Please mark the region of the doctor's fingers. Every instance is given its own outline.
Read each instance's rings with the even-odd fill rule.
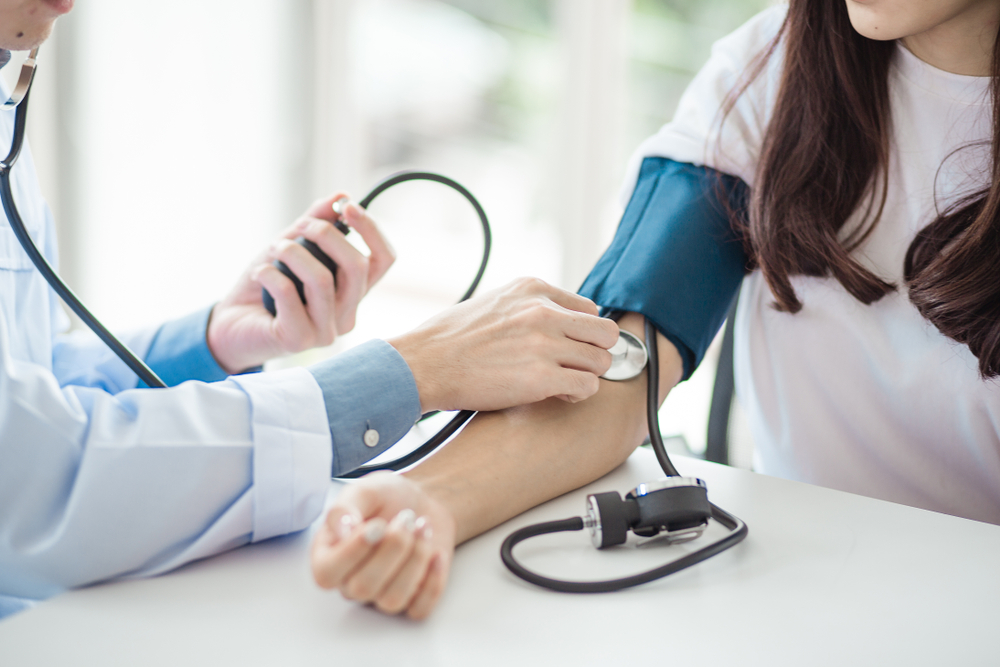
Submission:
[[[566,337],[595,347],[604,351],[610,349],[618,340],[619,328],[616,322],[612,320],[567,309],[556,304],[555,307],[560,311],[557,315],[557,320],[562,332]]]
[[[599,376],[608,371],[612,362],[612,356],[609,351],[600,347],[566,338],[557,341],[557,347],[554,351],[551,359],[562,368],[583,371]]]
[[[314,243],[337,264],[337,268],[333,293],[333,314],[338,332],[345,333],[353,329],[358,304],[367,292],[369,286],[368,282],[370,259],[353,246],[339,230],[322,220],[314,220],[302,230],[302,236]]]
[[[276,245],[273,257],[285,264],[288,268],[302,283],[306,302],[305,307],[308,322],[304,328],[298,328],[288,342],[296,347],[290,351],[298,351],[319,345],[330,345],[338,333],[335,316],[336,308],[336,291],[334,275],[303,246],[288,240],[282,240]]]
[[[344,208],[344,221],[351,227],[356,229],[370,250],[368,270],[368,289],[381,279],[396,259],[395,251],[377,224],[365,209],[352,202]]]
[[[338,218],[337,214],[333,211],[332,206],[338,199],[351,199],[347,192],[339,191],[332,195],[315,200],[303,214],[303,218],[319,218],[332,222]]]
[[[599,312],[597,305],[591,300],[575,293],[553,286],[538,278],[530,277],[521,277],[508,284],[506,288],[515,293],[527,296],[543,296],[564,308],[590,315],[597,316]]]
[[[516,290],[507,294],[508,299],[512,294],[515,298],[509,302],[508,321],[510,326],[519,327],[521,333],[543,332],[549,335],[559,335],[607,349],[614,345],[618,338],[618,327],[615,322],[586,312],[567,307],[551,298],[548,294],[527,293],[521,294]],[[563,301],[581,307],[588,303],[596,310],[591,301],[561,291],[556,297]]]
[[[269,263],[258,267],[253,277],[272,295],[276,306],[276,316],[271,322],[272,334],[279,349],[274,350],[275,355],[307,349],[312,336],[312,321],[300,299],[294,283],[274,266]]]
[[[535,382],[542,395],[539,400],[549,397],[557,397],[567,402],[574,403],[585,400],[597,393],[600,387],[600,378],[592,372],[579,370],[571,368],[557,367],[536,376]]]

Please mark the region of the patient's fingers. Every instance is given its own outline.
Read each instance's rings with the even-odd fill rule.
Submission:
[[[412,553],[414,545],[416,516],[412,510],[404,509],[397,514],[388,525],[379,544],[368,557],[349,573],[341,585],[341,591],[346,598],[363,602],[374,601],[378,595],[393,579],[404,565]]]
[[[426,576],[434,551],[431,541],[431,527],[425,524],[422,519],[418,519],[413,548],[409,556],[393,577],[374,600],[379,610],[389,614],[397,614],[407,609],[416,596],[420,587]]]
[[[324,534],[314,541],[312,556],[312,567],[316,583],[326,589],[339,588],[348,575],[371,556],[384,536],[387,524],[383,518],[376,517],[357,527],[351,525],[351,519],[342,518],[334,533],[330,534],[329,521],[323,528]],[[342,517],[351,517],[349,513]]]
[[[407,609],[407,614],[411,619],[422,620],[430,614],[444,590],[447,580],[448,567],[445,561],[449,557],[443,553],[439,552],[433,556],[426,575],[416,596]]]

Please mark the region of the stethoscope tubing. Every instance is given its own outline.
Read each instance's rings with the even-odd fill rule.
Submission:
[[[100,322],[66,284],[41,253],[28,233],[14,201],[11,183],[12,171],[23,147],[30,90],[38,66],[34,60],[37,49],[31,53],[30,69],[23,70],[16,94],[8,101],[7,106],[16,106],[14,128],[11,147],[7,156],[0,164],[0,199],[16,237],[33,264],[56,293],[87,326],[150,388],[165,388],[166,384],[158,375]],[[491,231],[485,211],[476,198],[463,186],[452,179],[432,172],[406,171],[393,174],[379,182],[358,204],[366,209],[375,198],[390,188],[404,182],[416,180],[434,181],[452,188],[468,200],[475,210],[481,222],[484,236],[484,252],[474,280],[458,302],[466,301],[475,292],[485,272],[491,248]],[[450,430],[451,435],[473,415],[460,413],[441,433]],[[417,450],[424,451],[426,446],[437,439],[436,437]],[[374,465],[373,469],[399,469]],[[417,452],[413,452],[402,459],[410,460]]]
[[[577,517],[531,525],[517,530],[506,538],[501,547],[501,558],[506,567],[518,577],[533,584],[558,592],[571,593],[604,593],[617,591],[651,582],[675,573],[704,561],[736,545],[748,535],[746,524],[712,503],[712,518],[727,527],[730,531],[726,536],[711,543],[700,549],[655,568],[637,574],[615,579],[595,581],[576,581],[555,579],[530,571],[519,563],[513,555],[513,548],[519,543],[529,538],[545,534],[583,530],[584,524],[582,517]]]
[[[163,388],[167,385],[140,359],[93,315],[50,265],[28,233],[15,204],[11,184],[12,171],[23,146],[30,89],[34,72],[32,68],[19,100],[11,99],[9,106],[16,106],[12,143],[8,154],[0,164],[0,199],[13,231],[31,261],[54,291],[89,328],[150,388]],[[744,522],[711,503],[712,518],[730,530],[726,536],[700,549],[652,570],[617,579],[598,581],[564,581],[542,576],[523,567],[513,556],[513,547],[528,538],[548,533],[583,530],[584,524],[580,517],[527,526],[511,534],[501,546],[501,559],[514,574],[527,581],[558,592],[581,593],[609,592],[650,582],[694,565],[730,548],[745,539],[749,530]],[[459,192],[472,204],[482,224],[484,237],[483,257],[474,280],[458,302],[464,301],[472,296],[484,275],[491,248],[491,232],[486,213],[476,198],[463,186],[450,178],[430,172],[407,171],[391,175],[376,185],[358,204],[366,209],[376,197],[393,186],[412,180],[426,180],[441,183]],[[660,434],[658,415],[658,354],[655,328],[647,318],[645,328],[649,360],[647,368],[647,419],[651,444],[660,466],[668,477],[679,475],[668,456]],[[411,453],[387,463],[360,467],[342,477],[355,478],[377,470],[400,470],[413,464],[431,453],[451,437],[474,415],[475,411],[464,410],[459,412],[441,431]],[[33,50],[30,66],[36,68]]]
[[[0,164],[0,199],[14,233],[29,258],[53,290],[71,309],[146,385],[152,388],[166,388],[164,381],[96,318],[55,271],[38,249],[25,226],[14,201],[10,176],[23,147],[30,90],[36,68],[33,51],[29,69],[23,71],[21,77],[24,86],[19,85],[17,99],[12,96],[9,106],[16,106],[13,137],[9,153]],[[401,183],[418,180],[437,182],[457,191],[473,206],[481,223],[484,242],[483,255],[474,279],[458,302],[468,300],[478,287],[487,266],[492,244],[491,230],[485,210],[471,192],[455,180],[439,174],[423,171],[403,171],[391,175],[379,182],[358,204],[365,209],[383,192]],[[377,470],[399,470],[412,465],[432,452],[456,433],[476,412],[466,410],[460,412],[436,434],[415,450],[406,455],[382,464],[363,466],[342,476],[346,478],[355,478]]]
[[[390,175],[375,185],[372,189],[358,204],[363,208],[367,208],[375,198],[390,188],[408,181],[421,180],[436,182],[451,188],[463,196],[474,208],[481,224],[484,242],[482,258],[477,273],[469,287],[459,299],[458,303],[468,300],[479,286],[487,266],[492,244],[491,230],[486,212],[474,195],[457,181],[436,173],[423,171],[404,171]],[[470,410],[462,410],[457,413],[441,430],[412,452],[396,459],[383,463],[362,466],[338,477],[342,479],[355,479],[375,471],[399,471],[412,465],[429,455],[461,429],[477,412]],[[437,413],[429,413],[420,419],[425,419]]]
[[[149,387],[163,388],[167,385],[140,359],[93,315],[56,272],[38,249],[26,229],[15,204],[11,184],[11,174],[23,144],[30,91],[30,86],[16,107],[14,129],[11,148],[7,156],[0,164],[0,198],[11,227],[24,250],[34,265],[55,292],[88,327]]]
[[[473,207],[480,221],[483,233],[484,247],[481,261],[476,274],[468,289],[459,299],[458,303],[468,300],[474,293],[478,287],[486,269],[491,251],[492,243],[491,230],[485,210],[475,196],[466,188],[456,181],[443,175],[432,172],[420,171],[400,171],[387,177],[375,185],[372,189],[358,204],[366,210],[378,196],[390,188],[405,182],[417,180],[422,180],[440,183],[454,190],[463,196]]]
[[[657,567],[637,574],[615,579],[592,581],[559,580],[541,575],[526,568],[514,557],[513,550],[516,545],[529,538],[558,532],[579,531],[584,528],[583,517],[576,517],[526,526],[510,534],[503,542],[500,553],[502,561],[511,572],[525,581],[557,592],[572,593],[601,593],[612,592],[648,583],[675,573],[704,561],[736,545],[748,536],[748,528],[743,521],[710,502],[711,518],[730,530],[726,535],[695,551]],[[661,468],[668,477],[679,476],[667,453],[660,433],[658,389],[659,370],[658,361],[657,330],[647,317],[644,328],[648,354],[646,411],[650,442]]]

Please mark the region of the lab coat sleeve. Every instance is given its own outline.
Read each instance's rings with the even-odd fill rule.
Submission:
[[[207,307],[187,316],[167,322],[158,328],[127,333],[119,337],[134,352],[169,386],[175,386],[187,380],[210,382],[224,380],[228,375],[218,364],[208,348],[206,337],[207,324],[212,308]],[[111,393],[144,385],[135,375],[112,351],[89,330],[79,330],[70,333],[54,335],[53,348],[53,371],[60,383],[101,388]],[[53,320],[64,325],[60,316]]]
[[[155,574],[238,545],[305,528],[321,511],[328,488],[332,461],[330,424],[321,387],[306,369],[240,376],[214,383],[188,382],[166,389],[135,389],[136,377],[99,342],[85,333],[57,340],[53,332],[66,330],[66,317],[50,288],[34,268],[5,222],[0,217],[0,595],[40,599],[68,588],[120,576]],[[58,265],[53,221],[40,195],[27,146],[14,172],[15,197],[30,233],[53,265]],[[123,338],[143,358],[150,352],[157,328]],[[0,134],[10,135],[11,113],[0,114]]]
[[[174,386],[189,380],[197,380],[205,382],[215,382],[225,379],[229,375],[217,362],[209,349],[206,336],[208,323],[212,310],[211,305],[187,316],[163,324],[157,331],[144,358],[145,362],[164,382],[167,386]],[[146,386],[141,381],[138,386]]]
[[[324,390],[310,371],[302,369],[236,376],[216,382],[187,382],[165,389],[137,389],[135,375],[92,335],[53,336],[69,324],[59,304],[4,224],[0,224],[0,597],[44,598],[69,588],[117,577],[154,575],[237,546],[306,528],[321,512],[333,464],[331,428],[340,429],[340,422],[328,416]],[[29,151],[18,162],[17,197],[30,230],[52,263],[57,264],[54,227],[34,181]],[[363,350],[355,353],[358,376],[351,375],[349,364],[328,363],[339,372],[327,377],[327,393],[335,397],[337,382],[346,387],[385,387],[378,365]],[[386,399],[351,402],[351,418],[367,424],[392,423],[394,393],[383,392]],[[155,356],[154,340],[160,332],[165,350],[174,334],[162,327],[122,337],[140,357]],[[396,363],[383,372],[395,378],[404,370]],[[184,356],[182,344],[164,358]]]
[[[42,598],[64,589],[123,575],[152,575],[242,544],[306,528],[320,511],[330,482],[331,438],[322,391],[308,371],[300,369],[235,377],[218,383],[189,382],[169,389],[130,389],[114,395],[97,387],[61,386],[44,366],[11,358],[6,349],[6,326],[0,326],[0,594]]]

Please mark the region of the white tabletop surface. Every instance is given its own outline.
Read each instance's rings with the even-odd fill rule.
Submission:
[[[624,493],[639,482],[662,477],[650,451],[640,450],[615,472],[596,483],[533,510],[459,548],[449,588],[431,619],[421,623],[382,615],[314,587],[307,566],[308,533],[280,538],[196,563],[159,578],[111,583],[67,593],[0,623],[0,665],[112,666],[117,665],[585,665],[618,663],[680,665],[1000,665],[1000,527],[965,520],[683,458],[676,461],[681,472],[706,479],[712,501],[747,521],[751,532],[745,542],[706,563],[654,583],[619,593],[584,596],[553,593],[527,585],[506,571],[497,554],[504,536],[520,525],[581,514],[586,493],[616,489]],[[565,578],[604,578],[657,565],[685,547],[626,546],[598,553],[583,532],[541,537],[517,547],[517,556],[537,570]]]

